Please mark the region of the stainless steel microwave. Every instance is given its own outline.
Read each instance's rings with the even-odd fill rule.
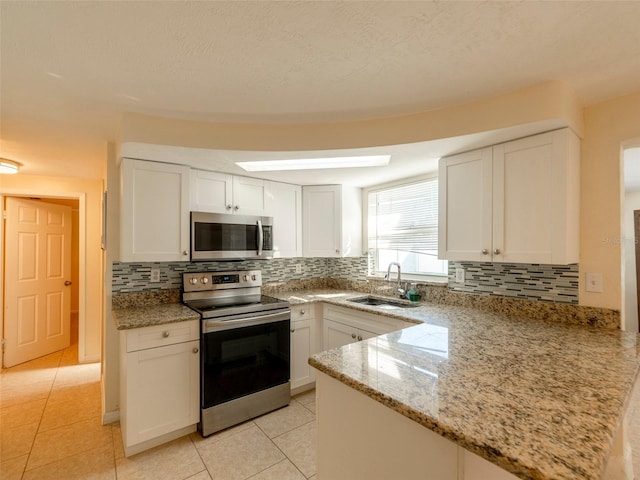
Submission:
[[[223,260],[264,259],[273,257],[273,217],[210,213],[204,212],[191,212],[190,230],[191,234],[191,261],[217,260]]]

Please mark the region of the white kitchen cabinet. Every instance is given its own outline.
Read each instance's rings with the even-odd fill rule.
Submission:
[[[563,129],[441,159],[439,170],[439,258],[454,260],[526,263],[565,264],[579,262],[579,139],[568,129]]]
[[[195,169],[190,171],[190,200],[191,210],[196,211],[216,213],[232,213],[246,215],[265,215],[267,196],[267,182],[263,180]]]
[[[122,181],[121,200],[121,229],[120,260],[124,262],[181,261],[189,261],[189,168],[183,166],[123,158],[121,168]]]
[[[314,384],[315,378],[314,370],[308,363],[309,357],[316,352],[316,348],[314,306],[291,306],[291,389],[299,391],[306,387],[310,387]]]
[[[295,185],[276,182],[268,182],[267,188],[266,215],[273,217],[273,237],[274,257],[302,257],[302,187]]]
[[[199,416],[199,320],[181,322],[121,331],[120,360],[120,417],[125,455],[130,456],[195,431]]]
[[[303,186],[303,253],[305,257],[350,257],[362,255],[362,206],[361,189],[339,185],[329,185],[327,186]]]
[[[384,334],[413,325],[414,324],[390,317],[363,312],[343,307],[326,304],[323,310],[323,345],[324,349],[331,349],[376,336]]]
[[[231,213],[233,206],[233,199],[232,195],[233,183],[233,179],[232,175],[201,170],[191,169],[190,174],[190,202],[192,211],[219,213]]]

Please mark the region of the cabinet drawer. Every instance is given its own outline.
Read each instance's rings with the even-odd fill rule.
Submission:
[[[324,305],[323,319],[338,322],[363,331],[378,335],[387,333],[413,325],[412,323],[382,315],[368,313],[351,309],[346,307],[342,307],[331,305]]]
[[[200,320],[189,320],[191,321],[178,322],[135,329],[128,330],[126,333],[126,351],[131,352],[151,348],[185,342],[199,339],[200,333]]]
[[[307,304],[303,305],[291,306],[291,322],[298,320],[313,319],[315,316],[315,304]]]

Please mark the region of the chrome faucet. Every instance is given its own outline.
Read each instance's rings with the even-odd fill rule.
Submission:
[[[397,268],[397,291],[398,295],[402,298],[405,294],[405,290],[401,287],[401,267],[399,263],[397,262],[391,262],[388,266],[387,273],[386,277],[387,281],[391,281],[390,275],[391,269],[391,267],[395,265]]]

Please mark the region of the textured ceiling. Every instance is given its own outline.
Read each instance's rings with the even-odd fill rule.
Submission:
[[[563,80],[573,87],[584,105],[640,90],[640,2],[394,2],[241,2],[181,2],[0,1],[0,111],[2,123],[0,155],[25,163],[25,173],[48,173],[66,171],[75,176],[102,177],[106,141],[115,140],[122,112],[128,111],[195,120],[274,123],[343,121],[412,113],[505,92],[549,80]]]

